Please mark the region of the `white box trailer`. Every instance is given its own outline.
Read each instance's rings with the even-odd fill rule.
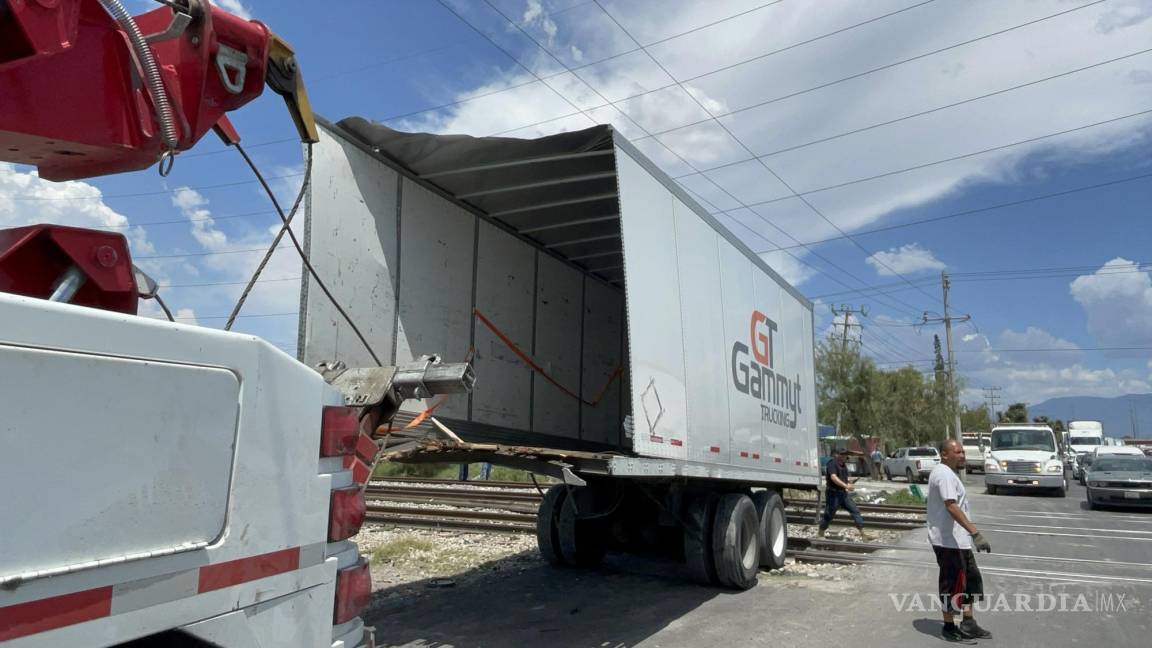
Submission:
[[[655,496],[670,515],[631,510],[683,533],[681,549],[701,578],[748,587],[747,566],[725,565],[723,538],[706,531],[748,522],[747,507],[757,505],[761,560],[768,566],[783,559],[782,487],[816,489],[818,482],[812,305],[627,141],[606,125],[533,140],[402,133],[355,117],[334,124],[323,120],[305,205],[307,250],[317,270],[384,361],[394,365],[436,351],[473,352],[477,383],[471,397],[443,402],[434,414],[460,441],[422,445],[399,438],[394,460],[494,461],[563,477],[569,486],[551,490],[541,510],[541,548],[551,560],[587,563],[603,553],[594,535],[621,537],[609,508],[641,508]],[[323,294],[309,281],[303,288],[299,348],[306,364],[337,360],[352,366],[371,364],[367,352]],[[581,525],[597,528],[597,533],[576,533]]]

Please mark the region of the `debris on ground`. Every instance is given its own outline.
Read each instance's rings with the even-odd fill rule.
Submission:
[[[782,568],[766,572],[761,572],[761,575],[766,575],[770,578],[799,578],[814,579],[829,581],[842,581],[854,579],[861,568],[861,565],[850,565],[830,563],[799,562],[791,558],[787,558]]]
[[[494,573],[520,571],[540,563],[534,535],[491,534],[417,529],[400,529],[367,523],[355,539],[362,554],[370,559],[374,594],[369,610],[389,604],[421,596],[426,590],[453,587]]]

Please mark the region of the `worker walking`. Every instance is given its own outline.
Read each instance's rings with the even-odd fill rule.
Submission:
[[[972,550],[991,552],[990,546],[971,521],[970,504],[963,484],[957,473],[965,461],[963,446],[956,439],[949,439],[940,445],[941,463],[932,470],[929,477],[926,515],[929,540],[934,550],[939,568],[938,589],[942,601],[944,626],[941,635],[947,641],[964,641],[974,639],[990,639],[993,635],[979,626],[973,617],[972,601],[983,596],[982,578]],[[955,614],[959,610],[963,618],[960,624],[955,624]]]
[[[881,480],[882,467],[884,456],[879,447],[880,446],[876,446],[870,456],[872,465],[871,470],[872,478],[877,481]]]
[[[848,454],[848,450],[839,450],[834,457],[829,459],[825,467],[826,481],[826,503],[824,513],[819,524],[819,536],[824,537],[828,527],[839,508],[843,507],[852,517],[859,532],[861,539],[866,541],[870,540],[864,529],[863,520],[850,494],[855,488],[853,484],[848,481],[848,470],[845,462]]]

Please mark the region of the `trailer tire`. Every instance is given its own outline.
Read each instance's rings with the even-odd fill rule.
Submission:
[[[564,560],[568,564],[581,567],[595,567],[601,563],[606,553],[606,548],[602,534],[602,525],[593,520],[583,520],[578,517],[578,513],[575,494],[570,493],[564,500],[559,512],[558,527],[559,547]]]
[[[722,496],[717,504],[713,527],[713,555],[717,577],[721,585],[738,589],[745,590],[755,586],[760,565],[760,526],[755,506],[749,496],[739,493],[730,493]]]
[[[707,585],[718,584],[712,546],[713,524],[718,497],[711,492],[686,499],[684,508],[685,524],[683,531],[683,548],[687,567],[691,578],[696,582]]]
[[[784,507],[782,499],[778,492],[770,489],[753,493],[752,499],[758,514],[759,523],[760,567],[770,570],[782,568],[784,564],[787,544],[787,527]]]
[[[560,513],[567,498],[567,487],[562,484],[556,484],[547,491],[539,507],[536,522],[536,532],[539,551],[543,559],[551,565],[556,566],[563,566],[567,564],[560,545],[559,532],[559,525]]]

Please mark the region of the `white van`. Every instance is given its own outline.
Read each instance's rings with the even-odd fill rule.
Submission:
[[[985,462],[985,482],[988,493],[992,495],[1005,488],[1036,489],[1049,489],[1062,498],[1066,495],[1068,485],[1065,476],[1064,465],[1060,458],[1055,434],[1050,426],[1034,424],[1001,424],[992,428],[990,451]]]

